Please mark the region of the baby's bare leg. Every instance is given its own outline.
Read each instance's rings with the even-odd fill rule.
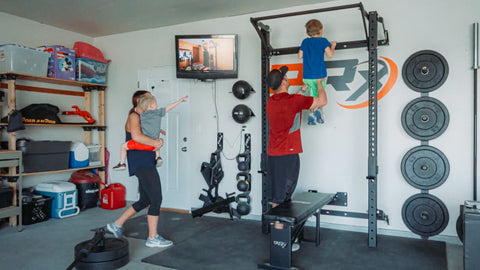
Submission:
[[[128,146],[127,148],[127,143],[123,143],[121,146],[120,159],[120,163],[124,164],[126,162],[127,154]]]

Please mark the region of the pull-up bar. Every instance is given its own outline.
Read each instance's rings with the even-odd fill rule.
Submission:
[[[295,54],[299,51],[299,47],[278,48],[274,49],[270,44],[270,27],[262,23],[261,20],[267,20],[323,12],[355,8],[359,8],[365,32],[365,39],[355,41],[337,42],[336,49],[344,49],[366,47],[368,52],[368,145],[368,174],[366,178],[368,182],[368,243],[369,247],[376,247],[377,243],[377,224],[378,212],[384,212],[377,208],[377,178],[378,174],[377,155],[377,96],[378,88],[377,47],[380,45],[389,45],[388,33],[385,29],[383,19],[379,17],[376,11],[366,12],[363,7],[362,3],[296,12],[255,18],[251,18],[250,20],[261,40],[262,45],[261,50],[262,80],[262,154],[261,158],[262,188],[262,211],[265,213],[268,209],[268,201],[267,192],[269,188],[267,181],[268,175],[266,175],[268,159],[268,133],[269,127],[266,109],[267,101],[270,95],[267,79],[270,68],[270,58],[273,56],[287,54]],[[381,40],[378,39],[378,25],[380,22],[382,26],[385,39]],[[269,230],[262,214],[262,230],[265,232]]]
[[[261,32],[262,30],[269,32],[271,27],[262,23],[261,21],[309,14],[341,10],[357,8],[360,10],[365,36],[365,40],[361,40],[341,42],[337,42],[336,50],[344,49],[368,47],[368,37],[366,21],[368,18],[368,14],[365,10],[362,3],[356,3],[358,4],[353,4],[326,8],[280,14],[260,17],[252,18],[250,20],[260,38],[263,45],[270,54],[274,55],[295,54],[299,52],[300,47],[273,48],[265,39]],[[378,40],[378,45],[389,45],[388,32],[384,26],[383,20],[380,16],[378,20],[382,25],[384,35],[386,39]]]

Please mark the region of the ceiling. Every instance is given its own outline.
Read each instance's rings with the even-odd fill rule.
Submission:
[[[159,27],[210,19],[234,16],[295,6],[327,2],[332,0],[195,0],[62,0],[0,0],[0,12],[6,13],[91,37],[97,37]]]

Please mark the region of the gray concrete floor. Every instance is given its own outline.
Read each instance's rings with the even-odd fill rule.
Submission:
[[[13,269],[17,270],[26,269],[66,269],[74,260],[74,246],[81,242],[91,239],[95,233],[89,230],[106,225],[119,216],[126,209],[108,210],[100,208],[90,208],[75,216],[62,219],[51,219],[47,221],[22,227],[24,231],[18,232],[17,228],[8,226],[8,222],[0,222],[0,269],[6,270]],[[149,248],[145,246],[145,241],[128,237],[130,262],[120,269],[131,270],[149,269],[154,270],[167,270],[171,269],[141,262],[142,259],[160,251],[162,248]],[[447,243],[447,254],[448,270],[463,270],[463,246],[456,244]],[[140,215],[145,213],[141,211]]]
[[[17,228],[13,227],[9,227],[7,221],[0,224],[0,269],[4,270],[59,269],[66,269],[74,260],[74,246],[81,242],[91,239],[95,233],[89,230],[96,228],[101,227],[114,220],[126,209],[106,210],[98,207],[81,211],[78,215],[62,219],[51,219],[40,223],[24,226],[22,231],[18,232]],[[149,248],[145,246],[145,240],[141,240],[128,237],[130,262],[120,269],[131,270],[138,270],[142,269],[157,270],[166,270],[171,269],[141,262],[142,259],[160,251],[162,248]],[[145,214],[141,211],[138,215]]]

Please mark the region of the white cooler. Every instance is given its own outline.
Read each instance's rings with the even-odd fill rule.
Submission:
[[[51,218],[63,218],[72,216],[76,215],[81,211],[77,205],[77,190],[75,184],[69,182],[59,181],[53,181],[51,182],[46,182],[36,185],[35,192],[42,195],[53,197],[53,200],[51,204]]]

